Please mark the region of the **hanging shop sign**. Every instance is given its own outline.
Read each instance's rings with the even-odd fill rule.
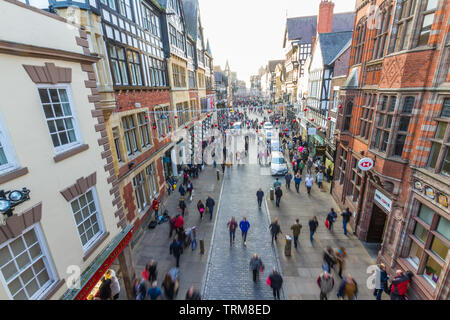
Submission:
[[[364,158],[360,160],[358,164],[359,169],[363,171],[368,171],[373,168],[374,164],[373,160],[370,158]]]
[[[391,212],[392,204],[392,200],[390,199],[381,192],[379,190],[375,190],[374,200],[390,213]]]
[[[81,289],[70,289],[63,295],[62,300],[86,300],[88,296],[96,285],[119,255],[129,243],[133,235],[134,227],[133,225],[127,225],[125,229],[118,234],[97,258],[80,277],[80,285]]]

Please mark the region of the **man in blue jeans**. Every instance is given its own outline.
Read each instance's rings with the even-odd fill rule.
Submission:
[[[239,226],[242,232],[242,238],[244,242],[244,245],[246,245],[246,241],[247,233],[250,227],[250,225],[248,221],[247,221],[245,217],[244,217],[242,221],[240,222]]]
[[[340,215],[343,217],[343,223],[344,235],[347,235],[347,225],[350,220],[351,216],[351,214],[349,208],[345,208],[347,209]]]
[[[256,195],[257,197],[258,207],[261,208],[262,202],[264,195],[264,193],[261,188],[257,191]]]

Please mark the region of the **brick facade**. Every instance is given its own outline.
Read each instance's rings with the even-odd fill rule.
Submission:
[[[417,1],[411,31],[405,38],[406,47],[401,51],[395,49],[397,28],[390,27],[398,21],[400,6],[395,7],[393,2],[376,0],[375,5],[384,10],[391,10],[384,51],[380,58],[374,56],[376,28],[366,28],[365,37],[362,42],[357,29],[367,25],[370,1],[358,1],[348,76],[353,78],[348,80],[340,97],[343,108],[338,110],[337,133],[337,155],[333,185],[333,196],[342,210],[348,206],[354,214],[351,224],[355,227],[358,237],[365,241],[379,240],[382,244],[378,259],[387,265],[391,278],[397,269],[410,270],[416,274],[408,294],[411,299],[448,299],[449,267],[449,254],[442,260],[430,251],[433,238],[430,231],[427,240],[422,244],[415,240],[414,232],[420,209],[425,206],[432,210],[435,218],[427,228],[434,231],[439,219],[448,219],[448,209],[436,201],[438,195],[449,198],[449,178],[439,173],[445,156],[445,151],[440,151],[435,169],[428,167],[433,143],[439,123],[435,119],[440,117],[445,98],[450,98],[448,87],[448,49],[444,47],[448,36],[448,28],[444,22],[448,20],[450,9],[446,0],[438,1],[427,45],[418,46],[421,28],[422,14],[427,1]],[[371,157],[375,162],[374,168],[367,173],[363,173],[357,189],[356,198],[350,193],[358,182],[352,181],[354,175],[353,165],[363,157]],[[430,258],[439,261],[432,265],[441,271],[433,282],[425,277],[425,268]],[[417,267],[411,262],[413,242],[427,252],[421,255]],[[362,117],[371,120],[369,139],[360,136]],[[367,112],[369,95],[377,97],[371,113]],[[381,196],[390,206],[383,206],[375,198]],[[384,96],[395,103],[383,105]],[[388,123],[388,117],[390,122],[385,131],[380,131],[380,127]],[[425,194],[425,187],[435,200],[430,202],[430,195]],[[339,172],[339,168],[343,166],[346,159],[345,172]],[[358,51],[363,41],[363,47],[358,61]],[[412,103],[405,112],[407,98]],[[445,246],[449,247],[450,242],[442,238]],[[387,132],[387,139],[382,133],[377,137],[377,132]],[[419,192],[416,188],[423,185],[423,190]],[[343,153],[347,158],[341,160]]]

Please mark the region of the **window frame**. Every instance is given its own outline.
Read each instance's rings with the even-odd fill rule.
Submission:
[[[396,6],[401,6],[394,14],[394,19],[400,9],[399,15],[400,13],[399,19],[393,21],[394,29],[397,31],[392,34],[391,40],[393,45],[389,53],[397,52],[407,50],[411,45],[412,40],[414,31],[413,30],[413,26],[415,13],[417,9],[417,5],[421,0],[405,0]],[[407,12],[407,15],[403,16],[403,12]],[[404,7],[405,2],[407,6]]]
[[[450,153],[450,113],[448,117],[443,113],[447,110],[445,104],[447,100],[450,107],[450,96],[444,96],[442,100],[442,108],[440,112],[439,117],[432,119],[437,122],[436,131],[434,137],[429,139],[433,144],[430,150],[429,156],[427,162],[427,167],[432,170],[437,174],[441,174],[445,176],[450,177],[450,172],[447,173],[443,171],[444,166],[447,161],[446,160]],[[433,169],[431,165],[431,161],[434,154],[433,152],[433,148],[434,144],[439,145],[439,150],[437,153],[436,162]],[[441,140],[438,136],[439,134],[439,126],[444,123],[446,123],[446,128]]]
[[[53,149],[56,155],[66,152],[83,144],[83,141],[79,125],[78,118],[74,102],[72,96],[71,88],[69,84],[57,84],[53,85],[43,84],[36,84],[38,98],[41,108],[42,115],[47,127],[50,138],[50,142]],[[42,101],[40,97],[39,89],[48,89],[46,90],[54,89],[58,90],[61,89],[65,90],[68,98],[68,101],[72,115],[72,124],[74,128],[75,137],[75,141],[67,144],[56,147],[54,146],[52,141],[50,129],[48,125],[48,119],[45,114]],[[51,119],[62,118],[60,117],[55,117]],[[51,101],[50,104],[54,104]],[[59,97],[59,90],[58,95]]]
[[[50,279],[50,283],[46,284],[45,289],[40,289],[38,294],[33,296],[35,298],[31,300],[39,300],[51,291],[59,280],[54,263],[50,254],[49,248],[43,233],[40,223],[35,223],[27,228],[17,237],[8,240],[1,244],[0,249],[2,249],[7,246],[14,241],[19,237],[23,237],[23,235],[34,229],[39,247],[40,245],[41,253],[45,267]],[[9,281],[8,283],[4,277],[3,272],[0,272],[0,280],[3,285],[5,292],[8,296],[10,300],[14,300],[12,295],[8,287],[8,284],[15,280]],[[20,276],[23,273],[19,273],[19,274],[16,278]],[[24,268],[23,271],[25,271],[29,268]]]
[[[380,28],[376,29],[375,35],[373,38],[373,47],[372,60],[379,59],[385,56],[388,41],[388,37],[392,11],[392,5],[387,5],[389,1],[387,1],[381,5],[381,17]]]
[[[19,167],[18,160],[15,153],[10,136],[2,118],[2,116],[0,113],[0,148],[2,149],[7,162],[0,166],[0,176],[16,169]]]

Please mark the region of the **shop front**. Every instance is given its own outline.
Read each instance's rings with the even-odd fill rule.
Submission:
[[[70,289],[62,296],[61,300],[93,300],[97,298],[102,280],[108,270],[110,270],[111,265],[118,259],[120,269],[120,275],[118,275],[125,285],[125,289],[127,293],[128,299],[132,299],[132,283],[135,277],[134,269],[131,254],[131,249],[128,244],[132,238],[134,229],[133,225],[129,225],[114,238],[111,242],[90,266],[80,276],[78,288],[77,287]]]
[[[450,196],[448,178],[435,179],[423,169],[419,169],[413,174],[411,182],[406,230],[406,238],[400,249],[400,257],[396,260],[402,269],[412,271],[415,275],[410,291],[411,295],[414,299],[447,300],[450,298],[450,218],[448,204]]]

